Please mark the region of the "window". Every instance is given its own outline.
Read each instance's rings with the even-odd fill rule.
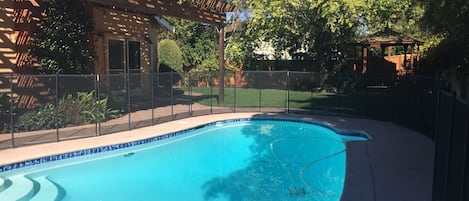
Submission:
[[[124,72],[125,67],[124,46],[124,41],[120,40],[109,40],[108,44],[109,52],[109,69],[111,73],[116,72]]]
[[[136,70],[140,71],[140,67],[141,67],[140,63],[141,59],[140,44],[140,42],[134,41],[129,41],[128,44],[128,64],[129,72]]]

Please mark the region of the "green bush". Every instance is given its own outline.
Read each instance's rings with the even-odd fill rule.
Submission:
[[[107,105],[109,109],[115,110],[123,112],[127,109],[127,99],[122,96],[115,96],[103,95],[101,96],[105,98],[103,99],[107,99]]]
[[[120,112],[112,109],[108,106],[108,97],[97,101],[94,96],[94,91],[90,92],[78,92],[74,95],[70,94],[63,96],[58,102],[57,115],[59,127],[65,127],[71,125],[80,125],[94,123],[113,119],[119,117]],[[49,103],[33,111],[27,112],[19,117],[17,125],[16,124],[18,130],[26,131],[35,130],[55,128],[55,123],[56,109],[53,103]]]
[[[159,72],[183,72],[183,62],[182,53],[179,47],[175,41],[173,40],[168,39],[164,39],[159,43],[158,48],[158,56],[160,68],[159,66]]]
[[[74,97],[71,93],[65,96],[59,100],[58,107],[59,114],[63,120],[64,125],[79,125],[84,124],[95,123],[98,121],[103,121],[117,117],[119,112],[108,107],[108,98],[96,101],[94,95],[94,91],[88,92],[78,92]]]
[[[29,131],[47,129],[55,128],[55,108],[53,104],[49,103],[42,107],[32,111],[27,112],[19,117],[18,122],[15,126],[16,126],[18,130],[23,131]],[[59,126],[62,121],[59,116],[58,122]]]
[[[0,94],[0,133],[2,133],[7,132],[10,127],[10,100],[8,96],[4,94]]]

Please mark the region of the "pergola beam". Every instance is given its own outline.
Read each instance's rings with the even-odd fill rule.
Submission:
[[[233,5],[220,0],[211,0],[188,2],[184,2],[179,4],[174,0],[86,0],[92,3],[111,7],[117,9],[150,15],[162,15],[176,17],[214,25],[223,24],[226,20],[226,12],[233,12],[237,10],[237,7]]]

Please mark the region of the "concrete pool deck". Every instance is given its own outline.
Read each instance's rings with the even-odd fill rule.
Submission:
[[[331,116],[266,113],[227,113],[194,117],[177,120],[148,127],[96,137],[48,143],[11,149],[0,150],[0,166],[17,162],[38,158],[44,156],[70,152],[90,148],[127,142],[143,139],[176,131],[220,120],[239,118],[249,118],[257,116],[268,116],[296,118],[317,121],[336,128],[344,129],[361,130],[367,132],[373,139],[362,142],[347,143],[347,164],[345,185],[342,200],[347,201],[351,200],[356,201],[422,201],[431,200],[434,150],[432,140],[420,133],[392,123],[365,119]]]

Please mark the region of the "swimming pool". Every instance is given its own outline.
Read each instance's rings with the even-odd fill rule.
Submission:
[[[36,165],[22,163],[0,174],[0,198],[17,199],[12,197],[41,200],[163,200],[167,201],[178,200],[303,200],[340,200],[345,176],[345,142],[353,140],[364,140],[365,135],[361,134],[357,137],[345,135],[320,124],[288,120],[258,119],[239,119],[219,122],[138,142],[129,143],[71,153],[65,157],[57,156],[52,160]]]

